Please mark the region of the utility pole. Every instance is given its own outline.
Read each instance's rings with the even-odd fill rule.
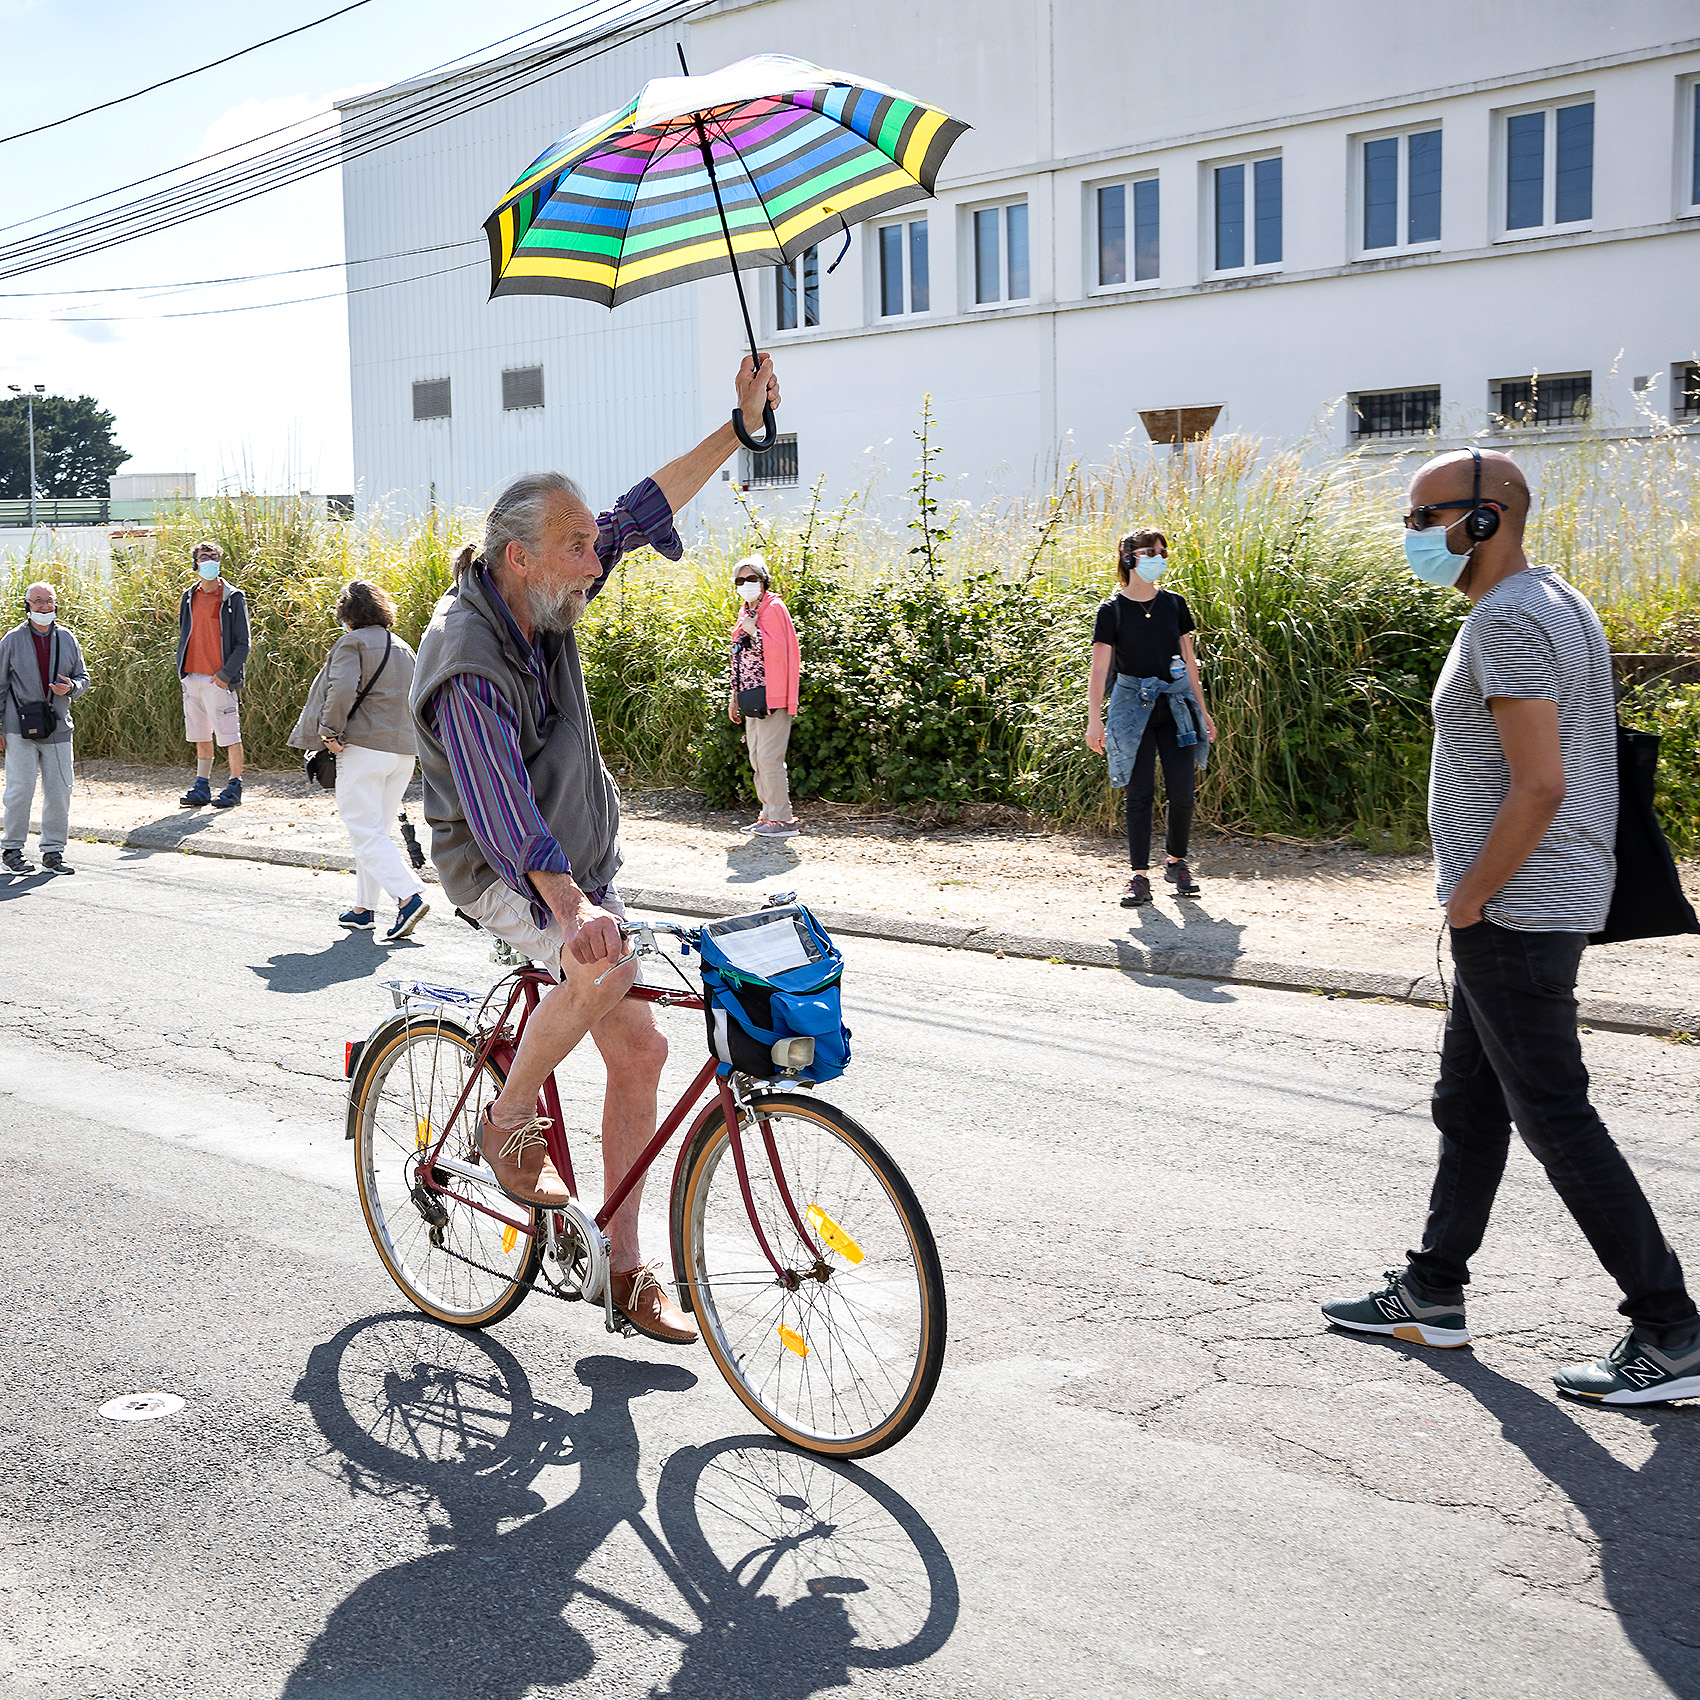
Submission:
[[[36,527],[37,519],[38,490],[36,474],[36,462],[33,431],[33,404],[35,397],[44,394],[46,385],[35,384],[32,391],[26,391],[21,385],[13,384],[8,386],[13,392],[25,396],[26,405],[29,469],[29,525],[32,533]]]

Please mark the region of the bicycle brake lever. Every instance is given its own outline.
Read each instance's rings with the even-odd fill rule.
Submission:
[[[617,960],[606,970],[593,981],[593,986],[600,986],[607,977],[618,969],[637,959],[639,952],[631,951]]]

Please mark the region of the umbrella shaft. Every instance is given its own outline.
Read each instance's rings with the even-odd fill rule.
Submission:
[[[753,364],[759,368],[761,358],[757,345],[726,215],[713,164],[711,150],[704,126],[699,117],[696,122],[699,143],[715,200],[724,236],[750,349]]]

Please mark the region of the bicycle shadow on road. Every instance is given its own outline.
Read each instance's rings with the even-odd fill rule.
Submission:
[[[296,1390],[331,1447],[324,1462],[354,1495],[397,1505],[379,1525],[406,1542],[409,1513],[425,1516],[432,1551],[370,1576],[336,1607],[284,1686],[285,1700],[428,1695],[434,1700],[508,1700],[584,1680],[598,1664],[593,1644],[570,1620],[581,1601],[603,1642],[613,1613],[621,1645],[635,1650],[635,1667],[619,1671],[622,1691],[684,1697],[748,1693],[755,1700],[800,1700],[846,1682],[850,1665],[908,1664],[943,1645],[956,1620],[956,1588],[948,1560],[920,1516],[876,1480],[760,1439],[679,1450],[664,1467],[655,1503],[665,1540],[646,1519],[634,1403],[646,1393],[688,1391],[698,1378],[684,1366],[599,1355],[580,1360],[575,1373],[591,1393],[588,1408],[574,1412],[537,1398],[519,1361],[494,1339],[403,1313],[363,1319],[314,1349]],[[604,1542],[622,1528],[633,1531],[654,1562],[627,1599],[579,1575]],[[578,1485],[553,1507],[532,1485],[547,1467],[577,1465]],[[682,1659],[670,1685],[650,1685],[657,1663],[672,1664],[675,1643]],[[875,1598],[886,1617],[909,1615],[896,1632],[861,1608]],[[902,1604],[921,1582],[930,1605]],[[889,1584],[894,1551],[908,1555]]]
[[[365,979],[395,958],[396,945],[379,946],[370,932],[356,930],[341,932],[323,951],[278,953],[263,964],[249,965],[252,971],[263,979],[269,991],[286,994],[301,994],[325,990],[336,985]],[[399,941],[402,947],[419,948],[418,941]]]

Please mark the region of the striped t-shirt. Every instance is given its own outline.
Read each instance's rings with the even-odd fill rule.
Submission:
[[[1484,906],[1484,915],[1499,926],[1520,931],[1592,932],[1603,928],[1614,888],[1617,807],[1616,716],[1610,655],[1602,625],[1588,601],[1549,567],[1535,566],[1512,575],[1490,590],[1467,616],[1447,657],[1432,699],[1435,733],[1430,782],[1429,819],[1437,866],[1437,891],[1442,907],[1483,846],[1509,788],[1509,772],[1488,700],[1495,697],[1543,699],[1557,704],[1566,794],[1557,816],[1523,867]]]

